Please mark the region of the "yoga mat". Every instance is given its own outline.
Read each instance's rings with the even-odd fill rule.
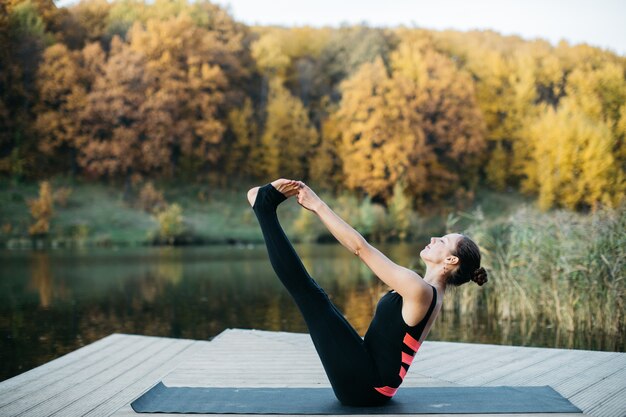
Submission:
[[[197,387],[168,387],[160,382],[130,404],[135,412],[164,413],[246,414],[429,414],[514,413],[580,413],[581,411],[549,386],[512,387],[508,386],[484,387],[402,387],[387,405],[376,407],[354,407],[342,405],[336,398],[331,388],[219,388]]]

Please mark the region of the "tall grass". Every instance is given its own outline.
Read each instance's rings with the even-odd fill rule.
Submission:
[[[479,209],[468,216],[473,220],[463,233],[472,237],[481,248],[483,265],[490,273],[490,282],[479,291],[472,285],[460,287],[446,307],[464,316],[483,310],[502,321],[518,321],[556,326],[570,331],[577,330],[600,331],[610,334],[623,334],[625,325],[626,269],[626,205],[614,210],[601,208],[590,214],[580,214],[560,210],[543,213],[526,204],[504,220],[489,223]],[[453,232],[456,218],[450,218],[447,227]]]

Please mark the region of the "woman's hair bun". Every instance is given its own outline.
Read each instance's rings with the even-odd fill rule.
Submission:
[[[480,286],[484,285],[488,280],[487,275],[487,271],[482,267],[480,267],[474,271],[472,275],[471,280],[478,284]]]

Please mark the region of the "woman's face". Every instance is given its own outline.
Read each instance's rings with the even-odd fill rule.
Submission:
[[[420,252],[420,256],[426,263],[439,264],[443,262],[446,258],[451,256],[456,247],[458,242],[463,236],[457,233],[453,233],[438,237],[431,237],[430,243]]]

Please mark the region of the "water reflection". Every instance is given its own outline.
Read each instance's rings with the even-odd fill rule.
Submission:
[[[39,294],[39,303],[40,307],[45,308],[49,307],[52,300],[52,280],[53,282],[52,274],[50,267],[49,255],[46,253],[33,253],[31,259],[32,270],[31,271],[31,278],[29,288],[37,290]]]
[[[227,328],[251,328],[303,332],[306,328],[297,308],[275,276],[263,247],[222,247],[193,248],[139,248],[118,250],[86,250],[74,252],[18,252],[0,251],[0,346],[1,360],[0,379],[11,377],[115,332],[208,340]],[[486,311],[473,311],[467,306],[449,303],[431,332],[431,340],[463,341],[485,343],[612,350],[624,350],[624,340],[612,336],[574,333],[544,326],[536,322],[497,322]],[[360,334],[365,333],[378,300],[387,289],[363,263],[338,245],[298,245],[297,249],[305,265]],[[415,269],[419,248],[413,245],[404,244],[380,247],[392,260]]]

